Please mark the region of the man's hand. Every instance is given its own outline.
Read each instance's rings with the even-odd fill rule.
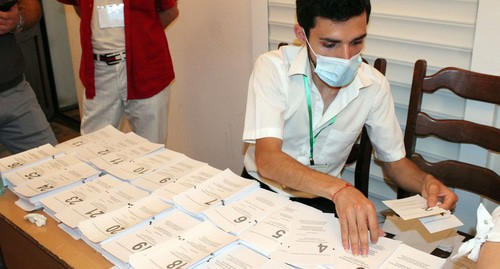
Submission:
[[[422,197],[427,198],[427,206],[431,207],[436,205],[442,199],[442,203],[439,207],[450,210],[450,209],[454,209],[458,200],[458,196],[453,192],[449,189],[442,183],[431,175],[427,174],[424,178],[421,191]]]
[[[401,158],[403,159],[393,162],[383,162],[384,171],[388,177],[395,181],[399,187],[414,193],[421,193],[422,197],[426,198],[427,202],[427,206],[431,207],[436,205],[438,201],[442,200],[441,208],[447,209],[451,209],[455,208],[458,198],[456,194],[449,189],[441,182],[433,176],[423,171],[412,161],[406,158]]]
[[[360,254],[364,256],[368,255],[369,243],[368,238],[369,236],[372,243],[377,243],[379,235],[383,237],[384,233],[379,227],[376,215],[376,209],[372,202],[365,197],[360,191],[353,187],[349,187],[339,191],[333,197],[338,217],[340,222],[342,242],[344,248],[347,252],[352,247],[352,254],[356,256]]]
[[[3,35],[11,32],[15,29],[19,19],[19,13],[18,6],[16,3],[15,5],[11,7],[8,11],[4,12],[0,11],[0,35]]]

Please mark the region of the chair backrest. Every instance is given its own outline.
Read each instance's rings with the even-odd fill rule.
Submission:
[[[486,168],[454,160],[445,160],[434,163],[425,160],[423,156],[415,152],[415,148],[417,137],[424,137],[433,136],[446,141],[456,143],[463,143],[476,145],[496,153],[500,152],[500,129],[464,120],[448,119],[435,119],[421,111],[423,97],[424,93],[431,94],[441,88],[450,90],[457,95],[466,99],[481,101],[498,105],[500,101],[500,76],[487,75],[453,67],[449,67],[442,69],[433,75],[426,75],[427,64],[425,60],[418,60],[415,64],[405,134],[405,143],[407,158],[411,159],[423,170],[433,175],[442,181],[447,186],[473,192],[491,198],[498,202],[500,198],[500,179],[498,173]],[[406,197],[410,194],[398,188],[398,198]],[[427,97],[432,98],[432,94]]]

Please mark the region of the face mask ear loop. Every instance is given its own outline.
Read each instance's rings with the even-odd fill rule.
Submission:
[[[308,39],[307,34],[306,36],[304,29],[303,31],[305,38],[307,44],[313,54],[317,57],[317,55],[312,48],[312,47],[309,42]]]
[[[312,47],[309,42],[308,39],[307,34],[306,36],[304,29],[303,31],[305,38],[307,44],[310,50],[314,55],[317,59],[317,55],[312,48]],[[310,62],[312,63],[314,67],[316,67],[316,63],[314,63],[314,62],[310,56],[311,55],[307,55],[310,57],[308,57]]]

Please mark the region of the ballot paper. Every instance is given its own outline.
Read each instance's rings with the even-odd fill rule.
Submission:
[[[97,141],[93,143],[88,143],[84,146],[78,147],[66,153],[72,155],[73,155],[83,161],[88,162],[92,159],[107,155],[112,153],[134,147],[141,144],[146,143],[151,143],[146,139],[132,132],[120,135],[119,139],[112,139]],[[163,146],[160,144],[156,144],[160,147]]]
[[[31,211],[42,207],[40,200],[53,195],[57,193],[84,183],[85,181],[89,181],[97,177],[100,172],[89,165],[82,162],[62,171],[58,171],[26,182],[25,184],[14,187],[13,191],[20,199],[14,203],[27,211]]]
[[[295,217],[306,215],[308,211],[314,211],[321,212],[321,211],[297,202],[290,202],[282,208],[268,215],[268,216],[246,231],[239,235],[240,242],[265,256],[270,257],[270,253],[276,250],[286,239],[292,231],[292,222]]]
[[[150,195],[150,196],[145,197],[102,215],[82,221],[78,224],[78,228],[84,237],[94,243],[99,243],[113,236],[116,236],[137,225],[151,220],[157,215],[173,207],[154,196]]]
[[[268,264],[269,260],[268,258],[240,244],[236,244],[223,250],[216,256],[208,260],[207,262],[195,267],[197,269],[229,269],[252,268],[272,268],[270,267],[264,267]],[[286,266],[283,262],[281,266]],[[271,267],[275,269],[277,267]]]
[[[70,228],[75,229],[81,221],[88,219],[92,219],[125,205],[132,203],[144,197],[149,196],[149,193],[134,186],[128,183],[124,182],[114,188],[105,192],[105,193],[79,203],[74,206],[59,212],[54,215],[55,218]]]
[[[0,170],[4,176],[5,175],[18,169],[22,168],[42,162],[53,158],[62,154],[62,152],[49,144],[46,144],[23,152],[22,152],[5,157],[0,159]]]
[[[163,186],[153,192],[153,196],[154,194],[163,200],[168,202],[173,203],[173,197],[176,195],[186,191],[201,183],[214,176],[222,172],[221,170],[214,168],[207,164],[206,164],[195,170],[181,177],[174,181],[170,181],[166,182]]]
[[[130,147],[124,148],[118,151],[113,152],[98,156],[89,160],[89,164],[90,163],[102,170],[106,170],[111,166],[120,164],[125,162],[129,162],[135,159],[153,154],[156,154],[160,152],[165,150],[164,144],[158,144],[152,143],[148,141],[148,142],[141,143]]]
[[[305,266],[336,266],[336,257],[339,251],[344,251],[341,244],[340,233],[335,227],[340,227],[337,220],[333,214],[328,214],[312,210],[301,212],[301,216],[296,216],[292,221],[292,228],[290,233],[282,244],[275,251],[271,253],[271,258],[283,261],[294,266],[300,267]]]
[[[26,198],[32,198],[41,195],[45,193],[52,192],[59,189],[74,183],[93,178],[98,176],[100,172],[94,168],[87,164],[82,162],[72,166],[65,170],[45,175],[29,181],[25,182],[25,184],[16,186],[13,189],[15,193]]]
[[[446,260],[421,251],[411,247],[405,244],[400,244],[398,248],[392,253],[379,268],[382,269],[405,268],[406,269],[426,269],[441,268],[445,265]]]
[[[366,257],[360,256],[362,255],[354,256],[351,252],[347,252],[340,248],[339,249],[335,264],[336,268],[349,269],[359,269],[357,268],[372,269],[370,268],[376,269],[397,249],[402,242],[397,240],[393,240],[385,237],[379,237],[377,244],[369,244],[369,252]]]
[[[137,179],[132,182],[132,184],[142,189],[152,192],[170,183],[174,183],[181,177],[189,173],[206,164],[202,162],[195,160],[185,156],[185,157],[174,160],[170,162],[165,166],[151,173]]]
[[[83,162],[72,156],[66,155],[62,155],[52,159],[27,167],[21,168],[5,175],[3,175],[10,184],[9,185],[13,187],[26,184],[26,182],[47,175],[61,171],[67,170],[70,167]]]
[[[87,134],[59,143],[56,147],[59,150],[69,153],[74,151],[81,147],[84,147],[88,145],[93,144],[100,143],[104,141],[117,141],[125,139],[125,134],[117,129],[110,125],[107,126],[97,131]]]
[[[209,208],[231,202],[236,200],[259,188],[259,184],[257,181],[243,178],[235,174],[231,170],[227,169],[222,172],[195,186],[189,190],[173,197],[174,203],[181,209],[194,216],[203,217],[202,213]]]
[[[110,174],[118,178],[125,180],[132,180],[137,178],[142,177],[166,165],[176,159],[182,158],[186,155],[167,149],[158,153],[135,159],[129,162],[123,162],[119,164],[112,166],[108,167],[105,171]]]
[[[137,253],[131,255],[129,261],[133,268],[137,269],[164,268],[189,268],[200,264],[217,255],[220,250],[228,247],[236,242],[237,237],[224,232],[209,222],[205,221],[181,234],[178,238],[166,241],[147,250]]]
[[[104,250],[102,254],[109,260],[116,264],[122,264],[124,265],[128,263],[130,255],[143,251],[164,242],[177,237],[177,236],[201,223],[200,221],[174,208],[161,216],[154,219],[147,225],[143,226],[136,230],[104,241],[101,244],[102,249]]]
[[[82,203],[87,200],[100,195],[121,184],[125,184],[124,182],[110,175],[104,175],[89,182],[85,182],[81,185],[75,187],[58,193],[42,199],[39,201],[43,206],[46,213],[52,216],[57,213]]]
[[[401,199],[383,201],[384,204],[396,212],[399,216],[405,220],[420,218],[430,216],[436,215],[447,212],[447,210],[438,207],[437,205],[433,207],[428,207],[426,199],[418,195],[413,196]]]
[[[248,229],[256,224],[270,213],[277,210],[291,201],[286,197],[264,189],[259,188],[246,196],[242,199],[228,205],[208,209],[203,213],[211,222],[215,223],[218,227],[227,232],[237,235]]]
[[[463,225],[463,223],[454,215],[448,212],[440,215],[432,216],[418,219],[430,233],[434,233],[449,229],[458,227]]]

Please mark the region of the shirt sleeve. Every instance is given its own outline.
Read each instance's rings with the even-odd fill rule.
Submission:
[[[387,162],[392,162],[402,159],[405,155],[404,141],[401,129],[395,113],[394,102],[390,90],[389,82],[384,77],[384,79],[372,105],[371,110],[366,122],[369,136],[374,148],[375,156],[382,161]]]
[[[249,82],[247,104],[243,137],[244,142],[254,143],[256,139],[267,137],[273,137],[283,139],[284,121],[284,113],[286,106],[286,98],[284,93],[286,74],[279,65],[279,59],[274,59],[275,55],[269,56],[271,54],[265,54],[257,59],[251,76]]]

